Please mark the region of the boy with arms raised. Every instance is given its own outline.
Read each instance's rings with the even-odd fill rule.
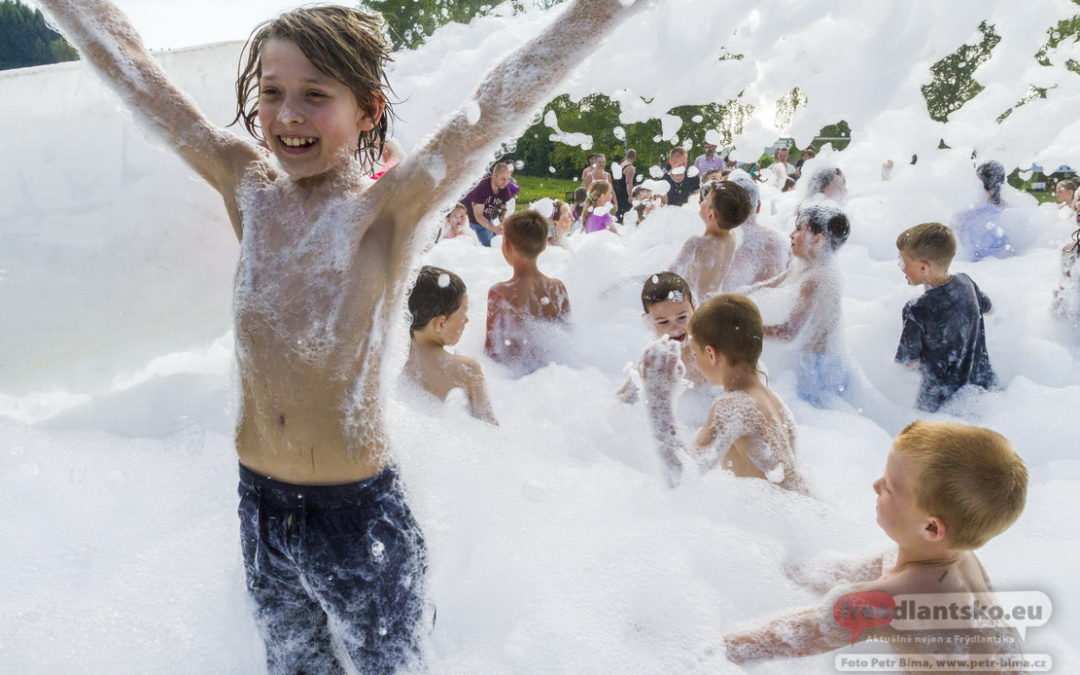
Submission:
[[[503,256],[513,269],[512,279],[493,285],[489,290],[485,352],[493,359],[508,366],[517,374],[527,374],[547,364],[550,359],[543,333],[544,324],[561,324],[569,318],[570,305],[566,288],[560,280],[544,276],[537,267],[537,258],[546,247],[551,225],[547,218],[533,210],[523,210],[513,214],[505,220],[502,248]]]
[[[687,449],[703,472],[718,466],[732,471],[736,476],[765,479],[793,492],[808,494],[808,489],[795,461],[795,421],[784,403],[761,382],[758,361],[762,348],[763,324],[756,305],[744,296],[725,294],[712,298],[695,311],[689,327],[696,367],[710,384],[723,387],[725,393],[716,399],[704,424],[691,445],[687,446],[679,439],[674,412],[676,387],[684,372],[676,343],[665,337],[650,346],[643,359],[643,382],[650,420],[669,484],[677,484],[682,471],[681,453]]]
[[[448,353],[444,347],[457,345],[467,323],[468,298],[464,282],[454,272],[431,266],[423,266],[407,300],[412,320],[410,328],[411,343],[403,374],[440,400],[444,400],[452,389],[459,388],[466,392],[471,416],[497,425],[486,390],[482,369],[476,360],[465,356]]]
[[[731,231],[745,221],[751,214],[751,203],[745,189],[736,183],[726,181],[717,183],[707,183],[702,187],[699,214],[706,227],[702,235],[689,237],[669,269],[687,280],[696,297],[702,301],[719,292],[734,255],[736,244],[734,236]]]
[[[996,379],[990,363],[986,345],[983,315],[991,310],[991,301],[965,273],[950,275],[948,270],[957,249],[956,239],[951,229],[940,223],[924,223],[903,231],[896,240],[901,268],[909,285],[924,285],[925,294],[907,303],[903,311],[903,330],[894,360],[920,370],[922,379],[917,401],[918,408],[927,411],[936,411],[962,387],[969,385],[990,389],[996,387]]]
[[[812,655],[838,649],[852,642],[852,635],[840,625],[846,594],[880,591],[892,596],[904,594],[974,594],[991,592],[989,580],[974,551],[1009,527],[1024,509],[1028,471],[1005,437],[988,429],[955,423],[916,421],[903,430],[894,441],[882,477],[872,484],[877,496],[877,524],[899,546],[896,555],[882,555],[863,563],[834,565],[826,568],[795,567],[791,573],[794,581],[821,593],[830,590],[822,605],[774,621],[759,629],[728,635],[724,639],[729,659],[737,663]],[[999,625],[982,629],[973,622],[968,627],[943,629],[928,625],[904,634],[891,624],[867,629],[854,638],[888,641],[897,652],[930,655],[945,653],[1016,654],[1020,638],[1015,630]],[[944,605],[955,600],[945,597]],[[862,608],[854,603],[852,612]]]
[[[249,41],[237,86],[237,118],[272,154],[213,125],[149,55],[122,12],[105,0],[41,0],[57,26],[130,108],[221,195],[242,250],[236,275],[234,317],[242,403],[235,439],[239,458],[241,539],[247,582],[272,673],[340,671],[331,633],[336,634],[351,665],[364,672],[392,672],[411,662],[418,651],[416,627],[423,609],[424,546],[393,467],[381,412],[381,369],[387,332],[395,326],[419,245],[418,228],[526,117],[603,35],[634,10],[615,0],[574,1],[553,28],[525,44],[489,72],[474,95],[480,117],[458,110],[416,150],[374,183],[369,177],[386,138],[389,92],[383,68],[390,55],[380,16],[342,7],[325,6],[296,9],[260,26]],[[529,87],[508,87],[524,70],[533,74]]]

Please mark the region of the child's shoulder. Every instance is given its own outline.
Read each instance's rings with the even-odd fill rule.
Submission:
[[[462,355],[451,355],[450,362],[452,372],[455,378],[472,379],[483,379],[483,372],[480,364],[476,359]]]

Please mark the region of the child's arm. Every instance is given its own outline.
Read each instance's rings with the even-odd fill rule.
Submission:
[[[843,647],[848,643],[843,632],[836,630],[837,626],[831,622],[831,607],[807,609],[773,621],[760,628],[740,633],[725,635],[724,642],[728,659],[737,664],[779,658],[794,658],[824,653]],[[827,619],[822,613],[827,609],[829,613]]]
[[[923,332],[920,324],[915,318],[910,304],[903,309],[903,327],[896,354],[894,358],[896,362],[913,367],[917,366],[923,350]]]
[[[453,113],[445,124],[404,160],[372,187],[372,199],[387,216],[394,233],[395,254],[404,254],[399,277],[410,268],[412,256],[411,243],[414,233],[425,221],[424,216],[460,191],[462,180],[474,175],[478,166],[485,163],[500,143],[526,124],[528,115],[550,96],[556,85],[574,70],[601,42],[601,38],[647,3],[640,0],[628,7],[620,0],[575,0],[543,33],[520,47],[487,73],[470,101]],[[478,116],[469,112],[469,108],[480,111]]]
[[[131,109],[152,126],[178,154],[224,197],[229,215],[238,239],[242,233],[235,192],[245,167],[261,158],[256,147],[211,124],[198,109],[195,102],[173,85],[160,65],[149,55],[125,15],[107,0],[39,0],[65,36],[96,69]]]
[[[556,280],[557,287],[556,300],[558,303],[558,320],[563,323],[567,323],[570,318],[570,304],[568,292],[565,286],[561,280]]]
[[[473,359],[465,357],[459,357],[464,370],[466,389],[468,395],[471,415],[476,418],[494,425],[498,426],[486,388],[483,372],[479,363]]]
[[[809,317],[813,297],[817,291],[817,283],[811,279],[804,282],[801,287],[800,293],[788,318],[784,323],[765,326],[764,331],[765,337],[788,341],[796,337]]]
[[[682,363],[679,343],[672,341],[665,336],[649,345],[642,359],[642,373],[646,407],[650,423],[664,469],[664,474],[669,487],[675,487],[679,482],[682,471],[682,462],[679,458],[679,453],[684,447],[679,437],[674,412],[675,390],[685,368]]]
[[[774,288],[779,286],[785,282],[791,269],[790,265],[776,276],[767,280],[753,284],[738,291],[745,295],[750,295],[759,290],[765,288]]]
[[[825,559],[819,557],[806,562],[785,565],[784,570],[786,576],[794,582],[814,592],[824,594],[841,584],[868,582],[880,578],[884,571],[884,559],[886,554],[882,553],[867,559],[853,559],[849,558]]]
[[[489,288],[488,298],[486,328],[485,343],[484,349],[486,354],[492,358],[497,358],[495,348],[495,326],[497,318],[498,307],[502,301],[497,285]]]

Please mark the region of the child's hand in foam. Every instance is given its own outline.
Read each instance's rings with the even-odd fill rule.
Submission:
[[[666,334],[646,346],[641,361],[641,371],[643,386],[648,397],[653,398],[670,396],[677,383],[681,381],[685,374],[685,366],[682,361],[680,343],[672,340]]]

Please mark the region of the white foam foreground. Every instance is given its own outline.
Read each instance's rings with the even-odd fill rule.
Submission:
[[[556,249],[541,256],[541,269],[566,281],[574,307],[574,340],[565,361],[515,382],[488,368],[499,429],[472,420],[455,404],[431,412],[387,402],[398,458],[431,550],[430,593],[439,615],[430,639],[430,669],[442,673],[740,672],[706,650],[745,620],[817,600],[785,579],[782,564],[824,551],[866,553],[890,544],[875,525],[871,481],[880,474],[893,432],[913,417],[914,376],[892,363],[903,303],[918,291],[903,284],[892,243],[899,229],[964,209],[979,196],[970,151],[1012,165],[1076,163],[1080,79],[1062,67],[1074,43],[1050,54],[1054,67],[1039,67],[1032,57],[1057,19],[1076,11],[1070,2],[1021,2],[863,3],[836,10],[833,2],[668,1],[637,19],[572,77],[569,93],[614,92],[627,104],[624,123],[659,115],[674,105],[727,99],[741,91],[760,106],[739,146],[748,157],[782,133],[805,143],[825,123],[847,118],[855,132],[850,149],[828,157],[848,173],[854,235],[840,255],[846,281],[844,326],[850,352],[885,399],[871,415],[816,411],[796,401],[782,352],[767,350],[775,389],[791,404],[799,425],[799,451],[821,503],[775,495],[765,484],[714,473],[673,491],[664,489],[641,408],[617,404],[612,394],[646,338],[633,284],[605,292],[616,280],[661,269],[699,224],[692,209],[664,212],[632,236],[592,235],[572,254]],[[168,153],[152,147],[93,76],[77,63],[0,74],[5,197],[0,203],[0,514],[0,671],[17,673],[260,672],[262,656],[243,588],[235,515],[234,400],[228,302],[237,249],[218,197]],[[1032,244],[1018,257],[955,267],[972,275],[996,304],[987,324],[990,354],[1006,389],[952,409],[962,419],[995,428],[1011,439],[1033,472],[1028,507],[1016,525],[980,553],[998,589],[1045,591],[1056,603],[1051,623],[1028,633],[1027,650],[1053,654],[1058,672],[1079,671],[1080,596],[1071,577],[1080,566],[1080,470],[1071,418],[1080,407],[1079,337],[1048,317],[1059,249],[1071,228],[1054,207],[1009,194],[1032,228]],[[469,93],[491,60],[553,19],[553,13],[534,12],[445,27],[419,52],[399,55],[392,79],[404,103],[397,135],[408,148]],[[930,64],[972,38],[981,19],[992,21],[1003,39],[976,77],[987,89],[943,126],[927,120],[918,91]],[[166,68],[216,122],[228,122],[238,45],[226,44],[161,55]],[[497,252],[451,243],[435,247],[427,259],[459,273],[472,291],[471,316],[460,351],[481,354],[485,289],[509,273]],[[787,128],[776,129],[772,101],[797,84],[810,98]],[[769,226],[789,230],[790,198],[766,194]],[[1050,88],[1048,98],[1026,105],[997,126],[996,116],[1024,95],[1028,83]],[[798,663],[810,672],[833,672],[831,656]],[[897,162],[892,182],[880,182],[882,160]],[[753,672],[788,673],[796,665],[778,662]],[[713,61],[724,46],[743,60]],[[956,150],[934,150],[942,137]]]

